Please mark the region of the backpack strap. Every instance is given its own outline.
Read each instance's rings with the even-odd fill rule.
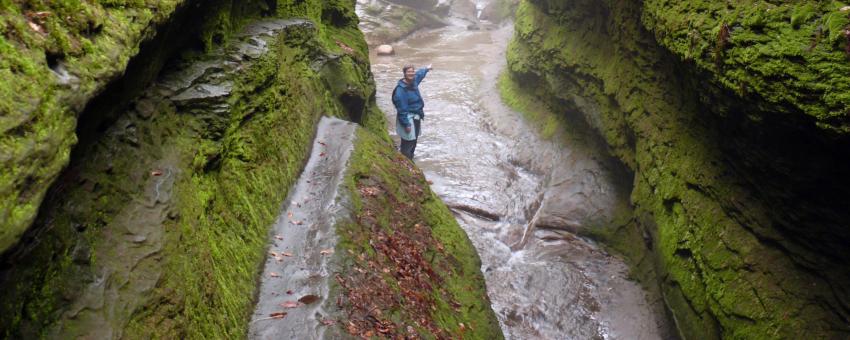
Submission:
[[[393,90],[392,93],[391,97],[391,101],[397,106],[397,103],[395,103],[395,98],[397,91],[399,87],[397,84],[396,85]]]

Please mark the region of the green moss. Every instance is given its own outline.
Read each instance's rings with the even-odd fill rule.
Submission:
[[[415,331],[426,338],[443,337],[455,338],[494,339],[502,338],[498,322],[489,306],[484,280],[480,272],[481,263],[473,246],[448,209],[429,189],[421,173],[412,164],[396,151],[384,137],[359,130],[345,181],[356,217],[354,221],[337,225],[337,232],[341,239],[337,253],[364,254],[349,257],[342,271],[353,274],[348,276],[349,291],[342,290],[345,301],[343,308],[356,326],[361,326],[356,296],[360,291],[382,286],[387,288],[373,292],[376,306],[379,311],[369,315],[386,315],[392,334],[407,334],[406,325],[418,325]],[[381,275],[381,268],[389,268],[390,273],[397,273],[397,262],[416,258],[426,262],[416,263],[416,269],[423,272],[407,278],[403,286],[398,275]],[[381,246],[391,237],[392,243],[402,255],[398,257]],[[410,292],[412,284],[428,287],[425,291]],[[374,271],[377,275],[367,273]]]
[[[342,79],[369,92],[371,84],[362,72],[365,65],[344,61],[332,67],[348,70],[345,75],[328,78],[312,70],[309,57],[319,46],[311,45],[309,37],[303,44],[292,46],[293,41],[304,39],[288,36],[281,39],[277,52],[257,62],[238,83],[230,126],[222,140],[221,168],[211,172],[197,172],[178,186],[181,220],[178,231],[170,234],[167,253],[182,255],[169,261],[161,293],[164,298],[179,299],[177,304],[184,307],[175,319],[183,337],[204,338],[221,336],[242,337],[251,306],[257,270],[262,262],[268,226],[272,223],[289,188],[298,176],[307,153],[317,120],[322,115],[346,116],[331,85]],[[132,327],[144,334],[150,334],[149,323],[158,322],[171,312],[172,305],[153,305],[157,310],[134,321]],[[152,335],[167,336],[173,330],[165,328]]]
[[[150,7],[146,4],[136,2],[117,5],[111,2],[67,0],[59,1],[5,1],[0,2],[0,25],[4,33],[0,40],[0,75],[4,80],[0,86],[0,142],[4,155],[0,159],[0,167],[7,169],[0,179],[0,253],[14,244],[34,218],[45,192],[68,162],[70,149],[76,142],[74,131],[76,117],[84,102],[109,80],[120,74],[144,37],[151,33],[149,29],[167,20],[181,2],[176,0],[162,1]],[[74,86],[61,84],[50,69],[49,63],[63,61],[68,72],[79,79]]]
[[[555,114],[532,94],[524,92],[528,89],[521,88],[518,81],[511,79],[511,73],[506,73],[501,74],[498,80],[498,86],[503,102],[513,109],[522,114],[527,121],[534,125],[540,135],[545,139],[551,139],[558,132],[564,130],[566,125],[564,116]]]
[[[790,21],[792,27],[796,29],[810,20],[817,14],[817,8],[812,4],[808,3],[796,6],[792,11]]]
[[[374,85],[369,70],[366,47],[354,21],[338,19],[353,16],[353,2],[299,2],[303,8],[311,7],[315,12],[279,12],[280,17],[315,15],[315,27],[288,30],[261,59],[251,62],[235,82],[229,112],[199,115],[181,114],[168,104],[157,104],[151,117],[122,115],[120,122],[130,122],[137,133],[136,145],[121,140],[121,135],[106,135],[92,139],[96,142],[84,145],[72,169],[59,180],[35,228],[51,227],[37,246],[15,265],[17,275],[1,293],[3,315],[2,334],[8,337],[32,338],[47,335],[48,328],[84,289],[100,263],[122,255],[110,247],[108,235],[124,227],[116,218],[124,209],[144,200],[151,173],[165,159],[177,171],[174,195],[166,212],[164,246],[155,256],[159,265],[150,275],[160,275],[155,288],[143,300],[143,307],[133,312],[129,325],[112,325],[129,338],[215,338],[244,336],[268,229],[290,187],[301,170],[319,116],[353,117],[355,113],[370,126],[385,126],[373,102]],[[225,1],[217,4],[223,10],[202,20],[208,24],[202,42],[216,44],[227,36],[263,7]],[[360,102],[359,106],[349,108],[342,95]],[[127,44],[138,44],[133,35],[124,35]],[[203,57],[197,53],[186,53],[189,59]],[[69,115],[69,125],[74,125],[75,115]]]
[[[743,98],[755,93],[768,107],[772,115],[807,115],[816,119],[818,127],[842,134],[850,132],[850,79],[845,76],[850,70],[844,50],[846,43],[842,41],[843,30],[850,24],[849,12],[840,12],[841,3],[825,1],[775,4],[765,1],[750,1],[728,5],[710,1],[692,1],[672,3],[660,0],[644,2],[643,19],[645,26],[653,32],[659,43],[677,55],[694,60],[697,66],[713,77],[712,81],[727,89],[740,93]],[[716,61],[712,50],[719,40],[717,28],[725,24],[730,28],[729,37]]]
[[[790,25],[791,6],[756,3],[751,7],[696,1],[679,2],[651,1],[641,3],[582,1],[568,2],[539,0],[522,2],[517,12],[515,37],[507,53],[511,77],[535,86],[528,91],[566,115],[576,110],[603,137],[615,155],[635,172],[634,187],[635,222],[597,235],[627,255],[644,272],[657,272],[661,289],[684,338],[757,338],[778,336],[793,337],[815,334],[820,337],[840,337],[847,332],[840,315],[827,306],[840,300],[840,294],[811,290],[813,284],[819,287],[833,282],[798,266],[805,252],[776,230],[769,203],[755,196],[772,194],[746,186],[719,146],[726,137],[709,115],[737,112],[726,107],[705,107],[707,102],[715,105],[751,105],[759,108],[746,113],[755,120],[761,115],[827,112],[838,102],[803,99],[816,87],[824,99],[848,93],[826,88],[824,84],[845,82],[846,78],[819,72],[828,68],[831,72],[848,66],[842,53],[833,46],[817,46],[813,52],[807,52],[818,15],[802,22],[797,34]],[[729,42],[716,43],[725,23],[731,33]],[[761,16],[739,27],[740,22],[761,8]],[[832,128],[840,131],[843,118],[834,118]],[[687,81],[696,75],[707,76],[709,80]],[[721,65],[713,64],[718,45]],[[815,6],[822,14],[828,6],[822,3]],[[746,87],[732,81],[746,79]],[[755,99],[744,104],[743,97]]]

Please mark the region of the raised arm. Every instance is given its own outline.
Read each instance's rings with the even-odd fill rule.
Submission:
[[[424,79],[427,74],[431,69],[430,66],[426,68],[421,68],[416,71],[414,81],[417,86],[418,86],[420,82]]]

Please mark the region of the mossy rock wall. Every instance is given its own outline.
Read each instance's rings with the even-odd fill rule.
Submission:
[[[679,58],[693,63],[694,68],[711,73],[710,81],[741,98],[760,106],[763,115],[776,119],[804,120],[832,133],[843,135],[850,133],[850,51],[850,8],[845,1],[788,1],[779,3],[767,1],[742,1],[728,4],[714,1],[684,1],[650,0],[644,2],[642,16],[643,25],[656,37],[656,41]]]
[[[74,134],[78,118],[92,99],[114,81],[120,81],[123,74],[131,67],[139,69],[131,86],[140,86],[157,74],[166,58],[174,52],[173,47],[191,39],[210,41],[215,37],[221,38],[220,30],[229,28],[233,21],[246,14],[269,10],[265,1],[237,2],[226,0],[202,1],[198,0],[130,1],[82,1],[76,0],[46,1],[38,0],[16,1],[0,1],[0,75],[4,80],[0,88],[0,167],[4,169],[0,175],[0,254],[15,244],[34,219],[46,191],[69,161],[71,150],[79,138]],[[134,66],[129,64],[133,58],[145,60]],[[146,44],[144,55],[138,55]]]
[[[353,1],[261,1],[252,3],[220,2],[208,14],[177,18],[203,28],[178,34],[199,33],[177,45],[181,56],[168,63],[171,70],[151,85],[160,68],[127,69],[125,76],[105,84],[123,73],[128,60],[109,58],[113,72],[90,83],[91,92],[77,99],[79,107],[102,108],[110,112],[84,110],[80,127],[89,133],[75,149],[69,167],[58,175],[74,141],[73,131],[78,113],[66,100],[51,97],[67,125],[62,146],[49,151],[65,155],[56,165],[57,183],[49,190],[31,229],[17,246],[3,254],[0,276],[0,335],[9,338],[67,337],[122,338],[237,338],[245,336],[258,272],[264,256],[268,231],[289,189],[301,170],[319,117],[326,114],[353,120],[385,136],[383,116],[376,108],[366,45],[357,27]],[[131,55],[147,55],[142,41],[157,31],[159,21],[145,21],[146,35],[120,34],[123,45],[109,45],[107,50]],[[279,24],[287,27],[273,38],[267,31]],[[20,96],[42,92],[20,89]],[[93,96],[101,87],[108,98]],[[168,56],[162,58],[148,61],[164,65]],[[281,23],[273,18],[298,18]],[[14,166],[32,167],[19,160]],[[148,79],[139,84],[127,79]],[[181,79],[195,79],[183,85]]]
[[[632,231],[615,230],[597,235],[632,257],[638,276],[648,283],[657,282],[683,336],[690,339],[727,338],[844,338],[850,333],[847,260],[848,190],[848,140],[844,132],[847,115],[847,68],[850,62],[843,54],[847,43],[823,29],[821,38],[807,33],[824,20],[840,20],[836,3],[770,5],[759,1],[736,4],[695,1],[667,2],[522,0],[516,18],[516,35],[507,52],[511,78],[537,94],[551,109],[584,118],[607,142],[611,152],[634,172],[633,202],[636,213]],[[746,6],[766,7],[759,23],[743,24],[755,16]],[[729,28],[728,37],[716,30],[723,22]],[[808,37],[821,40],[813,47]],[[719,33],[723,42],[715,45]],[[645,266],[650,263],[657,275]]]

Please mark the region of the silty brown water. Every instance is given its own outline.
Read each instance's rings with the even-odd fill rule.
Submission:
[[[434,69],[421,84],[426,114],[415,160],[433,184],[432,188],[456,213],[457,219],[475,245],[481,257],[489,295],[506,337],[512,339],[653,339],[672,337],[660,299],[653,299],[636,283],[627,279],[628,269],[621,259],[610,255],[593,243],[567,232],[612,222],[620,209],[628,209],[628,186],[603,154],[578,136],[558,141],[544,140],[514,112],[502,104],[496,87],[498,75],[505,67],[504,51],[513,29],[509,26],[490,30],[468,31],[464,20],[454,19],[454,24],[441,29],[421,31],[395,45],[396,55],[391,57],[371,55],[372,68],[378,88],[377,99],[390,123],[388,129],[395,139],[395,111],[389,98],[405,64],[424,65],[433,64]]]

